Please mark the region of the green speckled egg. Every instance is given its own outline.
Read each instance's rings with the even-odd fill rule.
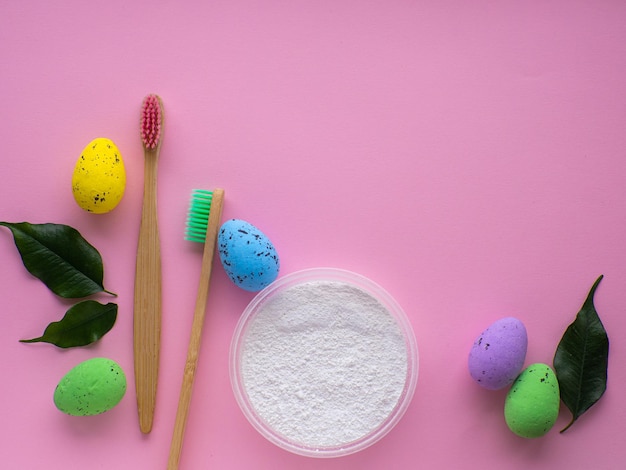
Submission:
[[[70,370],[59,382],[54,393],[54,402],[57,408],[64,413],[75,416],[85,416],[101,414],[116,406],[121,400],[125,394],[127,386],[126,378],[122,369],[115,361],[105,358],[93,358],[79,364]]]
[[[523,370],[513,384],[506,397],[504,411],[506,422],[510,430],[521,437],[530,438],[536,438],[545,435],[554,425],[558,417],[560,401],[559,385],[554,371],[548,365],[541,363],[535,363]]]
[[[124,195],[126,183],[126,175],[124,163],[120,152],[116,145],[108,138],[96,138],[87,145],[83,150],[75,165],[72,180],[72,191],[77,204],[86,211],[96,213],[107,213],[116,207]]]

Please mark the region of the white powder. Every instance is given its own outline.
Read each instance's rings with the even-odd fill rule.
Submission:
[[[241,354],[241,373],[243,386],[256,413],[274,430],[288,439],[313,448],[340,446],[364,437],[388,418],[401,396],[407,377],[407,352],[402,330],[394,317],[377,299],[359,288],[340,281],[310,281],[286,288],[262,305],[250,325],[243,342]]]

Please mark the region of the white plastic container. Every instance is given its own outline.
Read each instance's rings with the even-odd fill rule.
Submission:
[[[413,396],[418,376],[418,352],[415,337],[405,313],[386,291],[365,277],[348,271],[331,268],[317,268],[296,272],[279,279],[259,293],[246,308],[235,330],[230,351],[230,377],[236,400],[249,422],[267,439],[287,451],[310,457],[338,457],[359,451],[377,442],[393,428],[404,414]]]

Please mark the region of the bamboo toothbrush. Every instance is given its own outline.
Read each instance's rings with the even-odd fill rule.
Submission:
[[[186,240],[204,243],[201,271],[189,344],[175,423],[167,469],[172,470],[178,469],[181,454],[184,435],[200,348],[201,336],[204,321],[211,274],[224,197],[224,190],[218,188],[212,192],[200,190],[193,191],[187,222]]]
[[[149,433],[153,425],[158,374],[161,329],[162,289],[160,244],[157,217],[157,165],[162,141],[163,109],[161,98],[152,94],[145,97],[142,107],[140,125],[141,137],[144,150],[144,187],[142,213],[137,250],[134,297],[134,362],[136,393],[140,428],[142,433]]]

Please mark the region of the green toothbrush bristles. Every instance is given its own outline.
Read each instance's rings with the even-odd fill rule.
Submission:
[[[188,213],[186,228],[185,239],[189,241],[204,243],[206,238],[206,233],[213,195],[212,191],[200,190],[193,190],[192,197]]]

